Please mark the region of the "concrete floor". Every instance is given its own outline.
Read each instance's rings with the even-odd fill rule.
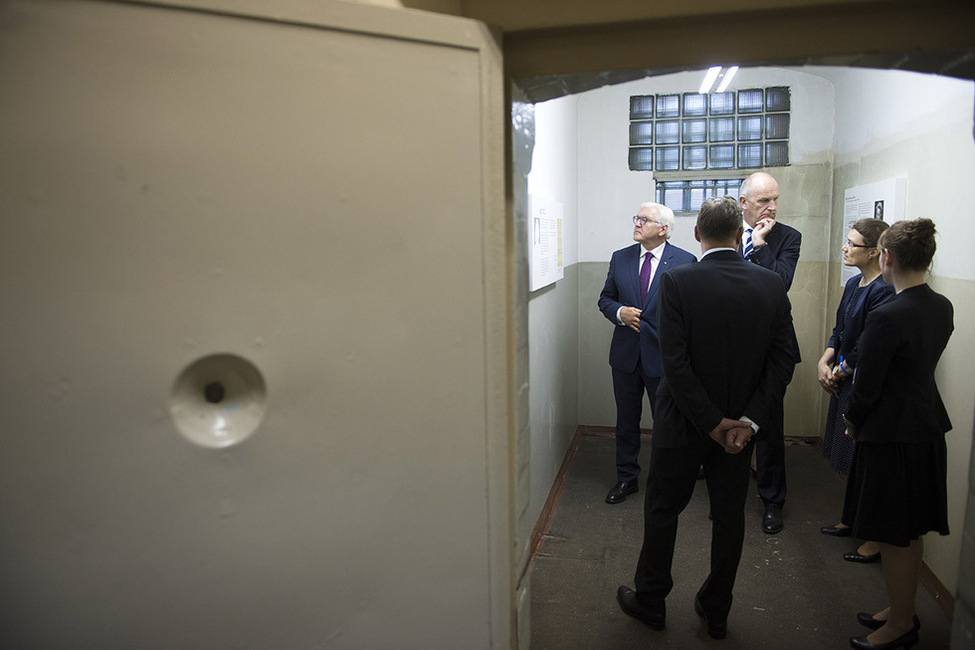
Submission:
[[[618,585],[633,586],[633,574],[642,542],[644,479],[641,475],[641,491],[616,506],[603,501],[615,478],[613,438],[585,434],[570,470],[552,524],[535,556],[531,586],[531,650],[557,650],[720,647],[726,650],[784,647],[790,649],[849,648],[849,637],[869,633],[854,619],[858,611],[877,611],[887,605],[881,565],[844,562],[842,554],[858,547],[858,540],[823,536],[819,527],[836,522],[841,508],[845,483],[829,469],[818,447],[796,441],[786,449],[789,492],[785,510],[785,529],[777,535],[767,535],[759,529],[763,508],[756,489],[746,508],[746,538],[726,640],[711,640],[692,606],[694,594],[707,575],[710,538],[707,493],[702,480],[681,518],[674,563],[675,586],[668,599],[667,629],[658,633],[622,613],[614,599]],[[922,586],[919,590],[917,608],[922,625],[918,649],[949,648],[950,621]],[[644,440],[640,465],[649,466],[649,441]]]

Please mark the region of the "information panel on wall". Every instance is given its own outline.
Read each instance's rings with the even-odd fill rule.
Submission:
[[[530,210],[529,224],[530,248],[530,290],[535,291],[564,277],[563,262],[563,207],[561,203],[532,194],[529,198]]]
[[[905,212],[907,177],[899,177],[850,188],[845,191],[844,208],[844,241],[848,232],[856,221],[866,218],[878,218],[890,223],[904,219]],[[841,285],[845,286],[846,282],[860,271],[855,267],[843,265],[841,276]]]

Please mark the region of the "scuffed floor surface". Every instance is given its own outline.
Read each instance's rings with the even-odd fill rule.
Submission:
[[[552,525],[536,555],[531,581],[531,650],[621,650],[636,648],[806,649],[849,648],[849,637],[870,632],[856,623],[857,611],[877,611],[887,604],[880,564],[855,564],[842,560],[842,554],[855,549],[860,542],[852,538],[834,538],[820,534],[819,527],[836,523],[842,505],[844,482],[830,471],[817,446],[793,443],[786,449],[789,490],[785,511],[785,531],[768,536],[759,529],[763,508],[752,479],[753,498],[746,505],[746,538],[726,640],[711,640],[692,607],[693,597],[708,572],[710,533],[706,486],[699,480],[692,501],[681,517],[674,563],[675,586],[667,601],[667,630],[658,633],[622,613],[614,599],[618,585],[633,586],[633,573],[641,546],[645,477],[641,475],[641,490],[621,504],[609,505],[603,501],[614,479],[614,439],[605,436],[585,435],[570,471]],[[951,623],[922,586],[916,603],[922,624],[918,649],[948,649]],[[649,441],[644,440],[640,465],[649,466]]]

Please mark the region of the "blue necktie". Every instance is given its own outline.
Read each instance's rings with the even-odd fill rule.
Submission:
[[[752,239],[751,235],[752,231],[751,228],[746,228],[746,238],[743,250],[743,257],[748,260],[753,250]]]
[[[643,266],[641,269],[640,278],[641,303],[645,303],[647,297],[651,273],[651,265],[652,253],[648,252],[645,255]]]

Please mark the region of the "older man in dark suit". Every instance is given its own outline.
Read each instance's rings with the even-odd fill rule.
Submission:
[[[665,626],[665,599],[673,585],[671,571],[678,520],[694,489],[699,467],[704,466],[713,520],[710,573],[694,599],[695,611],[706,620],[709,636],[723,639],[744,538],[744,506],[748,493],[750,456],[753,433],[761,434],[776,401],[780,401],[794,370],[792,310],[782,281],[776,274],[745,261],[736,251],[743,231],[740,206],[732,197],[707,199],[698,216],[695,234],[704,253],[700,263],[675,269],[662,277],[657,315],[664,376],[659,386],[646,500],[644,541],[635,575],[635,590],[621,585],[616,596],[623,611],[657,630]]]
[[[616,251],[612,256],[605,284],[598,301],[599,310],[616,326],[610,349],[610,360],[617,411],[616,430],[616,482],[607,495],[606,502],[612,504],[619,503],[638,490],[640,433],[644,391],[648,395],[652,412],[655,412],[655,396],[661,373],[661,368],[656,326],[657,291],[660,276],[668,270],[696,261],[694,255],[668,242],[673,232],[675,220],[672,210],[658,203],[643,203],[634,219],[633,238],[637,243]]]
[[[796,229],[776,221],[779,187],[775,179],[767,173],[757,172],[746,178],[740,187],[739,200],[743,210],[744,231],[739,251],[747,261],[777,273],[783,280],[786,291],[790,290],[800,253],[801,235]],[[784,408],[781,400],[774,405],[774,410],[765,426],[765,435],[757,441],[753,452],[759,493],[765,506],[761,529],[768,534],[776,534],[784,528],[783,511],[787,488],[786,481],[784,427]],[[794,351],[795,363],[801,362],[797,342]],[[750,338],[740,343],[747,346]]]

